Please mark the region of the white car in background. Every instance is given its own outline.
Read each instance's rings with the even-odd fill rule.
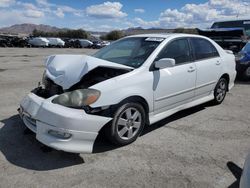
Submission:
[[[65,43],[62,39],[58,38],[48,38],[46,39],[50,42],[48,44],[49,46],[62,47],[66,44]]]
[[[235,58],[231,51],[225,51],[213,41],[205,37],[185,34],[146,34],[126,37],[117,41],[102,49],[92,56],[82,55],[52,55],[46,61],[46,69],[43,80],[43,86],[35,89],[21,101],[19,112],[25,125],[35,133],[37,140],[48,146],[60,150],[79,153],[86,152],[92,152],[94,142],[100,130],[104,128],[107,138],[117,145],[125,145],[134,142],[142,131],[145,125],[157,122],[179,111],[210,101],[219,104],[224,100],[226,93],[233,87],[236,74],[235,67]]]
[[[91,47],[93,44],[94,43],[86,39],[79,39],[79,42],[82,48],[84,48]]]
[[[49,44],[49,40],[45,38],[41,37],[34,37],[36,38],[32,38],[28,40],[28,42],[31,46],[40,47],[47,47]]]

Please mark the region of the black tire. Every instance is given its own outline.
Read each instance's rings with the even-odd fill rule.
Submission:
[[[144,108],[140,104],[132,102],[128,102],[120,105],[120,106],[116,111],[114,114],[114,117],[111,123],[107,126],[105,131],[107,139],[117,146],[123,146],[131,143],[135,141],[141,133],[144,127],[145,123],[146,116]],[[131,110],[131,117],[127,117],[127,112]],[[136,112],[139,114],[136,118],[138,119],[132,120],[130,119],[134,119]],[[126,125],[117,123],[121,121],[122,119],[122,123],[126,122]],[[123,134],[123,130],[127,131],[125,129],[128,131]],[[134,114],[132,116],[132,114],[134,110]],[[140,121],[140,125],[139,127],[139,123]],[[130,137],[131,135],[132,133],[132,137]],[[130,132],[132,131],[133,133]]]
[[[228,81],[224,78],[220,78],[214,90],[214,98],[213,103],[216,105],[221,104],[225,98],[228,88]]]

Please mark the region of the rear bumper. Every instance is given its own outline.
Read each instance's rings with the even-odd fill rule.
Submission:
[[[50,147],[60,150],[76,153],[91,153],[93,149],[93,145],[98,133],[103,126],[109,122],[112,118],[93,115],[86,114],[84,110],[68,108],[60,105],[54,104],[51,101],[55,96],[48,99],[44,99],[32,93],[30,93],[21,101],[19,113],[25,125],[31,130],[36,133],[36,138],[42,143]],[[52,131],[57,133],[61,133],[58,135],[49,133]],[[64,137],[60,136],[60,135],[68,135]]]

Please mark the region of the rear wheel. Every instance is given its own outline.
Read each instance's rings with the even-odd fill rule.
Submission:
[[[212,101],[216,104],[221,104],[223,101],[226,95],[227,90],[228,86],[228,83],[226,79],[224,78],[220,78],[220,79],[217,84],[214,91],[214,101]]]
[[[111,125],[108,126],[106,130],[106,135],[109,140],[116,145],[122,146],[125,145],[129,144],[135,141],[142,131],[144,127],[145,123],[145,111],[143,107],[139,104],[130,102],[127,103],[122,105],[116,111]]]

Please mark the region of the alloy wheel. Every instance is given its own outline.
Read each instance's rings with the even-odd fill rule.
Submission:
[[[227,83],[223,80],[222,79],[219,83],[219,84],[216,90],[216,96],[215,96],[218,102],[224,101],[223,100],[225,97],[227,89]]]
[[[122,112],[118,119],[117,124],[117,131],[120,138],[124,140],[129,140],[135,136],[138,132],[139,131],[141,126],[142,126],[142,114],[135,108],[132,107],[128,108]]]

